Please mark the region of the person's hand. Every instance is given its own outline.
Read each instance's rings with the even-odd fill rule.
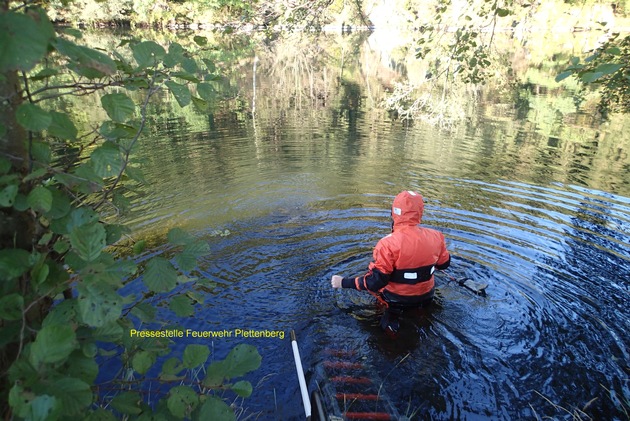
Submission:
[[[331,279],[331,284],[332,288],[341,288],[342,286],[342,281],[343,277],[338,275],[333,275]]]

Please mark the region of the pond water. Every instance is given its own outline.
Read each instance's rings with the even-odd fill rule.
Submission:
[[[582,409],[593,419],[626,419],[630,394],[630,294],[630,162],[627,118],[597,128],[589,115],[575,111],[570,93],[523,79],[508,93],[485,90],[466,111],[466,117],[446,130],[421,122],[404,122],[382,110],[379,104],[393,77],[404,80],[409,71],[391,58],[386,64],[364,36],[305,43],[281,50],[278,44],[248,44],[248,53],[230,62],[232,99],[205,114],[177,112],[168,97],[154,107],[153,128],[137,155],[145,160],[146,183],[120,220],[139,234],[162,234],[172,227],[181,227],[208,241],[212,249],[194,273],[217,284],[193,317],[180,319],[163,307],[159,318],[192,330],[262,330],[286,332],[285,339],[236,337],[208,340],[176,340],[175,353],[190,343],[210,344],[215,358],[223,358],[236,343],[255,344],[263,358],[262,367],[247,378],[256,386],[251,398],[235,402],[253,419],[301,419],[303,411],[288,333],[295,329],[309,386],[323,384],[315,369],[327,359],[326,350],[352,350],[355,359],[361,361],[400,414],[417,419],[532,419],[548,416],[567,420]],[[389,209],[394,195],[407,188],[421,192],[426,199],[423,224],[444,232],[453,260],[447,274],[437,274],[437,300],[430,309],[403,317],[400,340],[390,341],[378,328],[379,311],[368,296],[355,291],[332,291],[329,280],[332,274],[357,275],[366,269],[374,244],[390,231]],[[478,296],[448,278],[467,277],[488,284],[486,297]],[[183,287],[202,290],[193,283]]]

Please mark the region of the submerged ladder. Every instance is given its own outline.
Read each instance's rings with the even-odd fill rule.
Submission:
[[[356,420],[402,420],[406,418],[399,416],[397,411],[384,392],[382,383],[376,380],[373,374],[374,370],[361,361],[353,350],[325,349],[323,352],[325,360],[316,368],[316,376],[321,380],[318,384],[328,406],[331,417],[329,419]]]

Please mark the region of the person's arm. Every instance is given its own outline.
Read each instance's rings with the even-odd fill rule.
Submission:
[[[390,275],[393,270],[393,258],[390,252],[381,240],[375,248],[373,254],[374,260],[370,263],[368,271],[365,275],[357,277],[342,277],[338,275],[334,275],[331,280],[331,284],[333,288],[350,288],[360,290],[367,290],[377,292],[388,284]]]
[[[384,273],[376,267],[374,262],[372,262],[368,271],[365,275],[353,278],[344,277],[341,282],[341,287],[346,288],[351,288],[359,290],[367,290],[377,292],[388,284],[390,275]]]
[[[331,282],[331,286],[334,288],[345,288],[361,290],[368,290],[376,292],[385,286],[386,286],[389,280],[389,275],[383,273],[375,268],[369,270],[365,275],[357,277],[343,277],[339,275],[333,275]]]

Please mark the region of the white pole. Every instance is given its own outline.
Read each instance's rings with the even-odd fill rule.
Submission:
[[[311,408],[308,391],[305,380],[299,352],[298,345],[296,339],[295,332],[291,330],[291,336],[293,352],[301,393],[302,398],[306,416],[306,419],[310,419],[311,415]]]

